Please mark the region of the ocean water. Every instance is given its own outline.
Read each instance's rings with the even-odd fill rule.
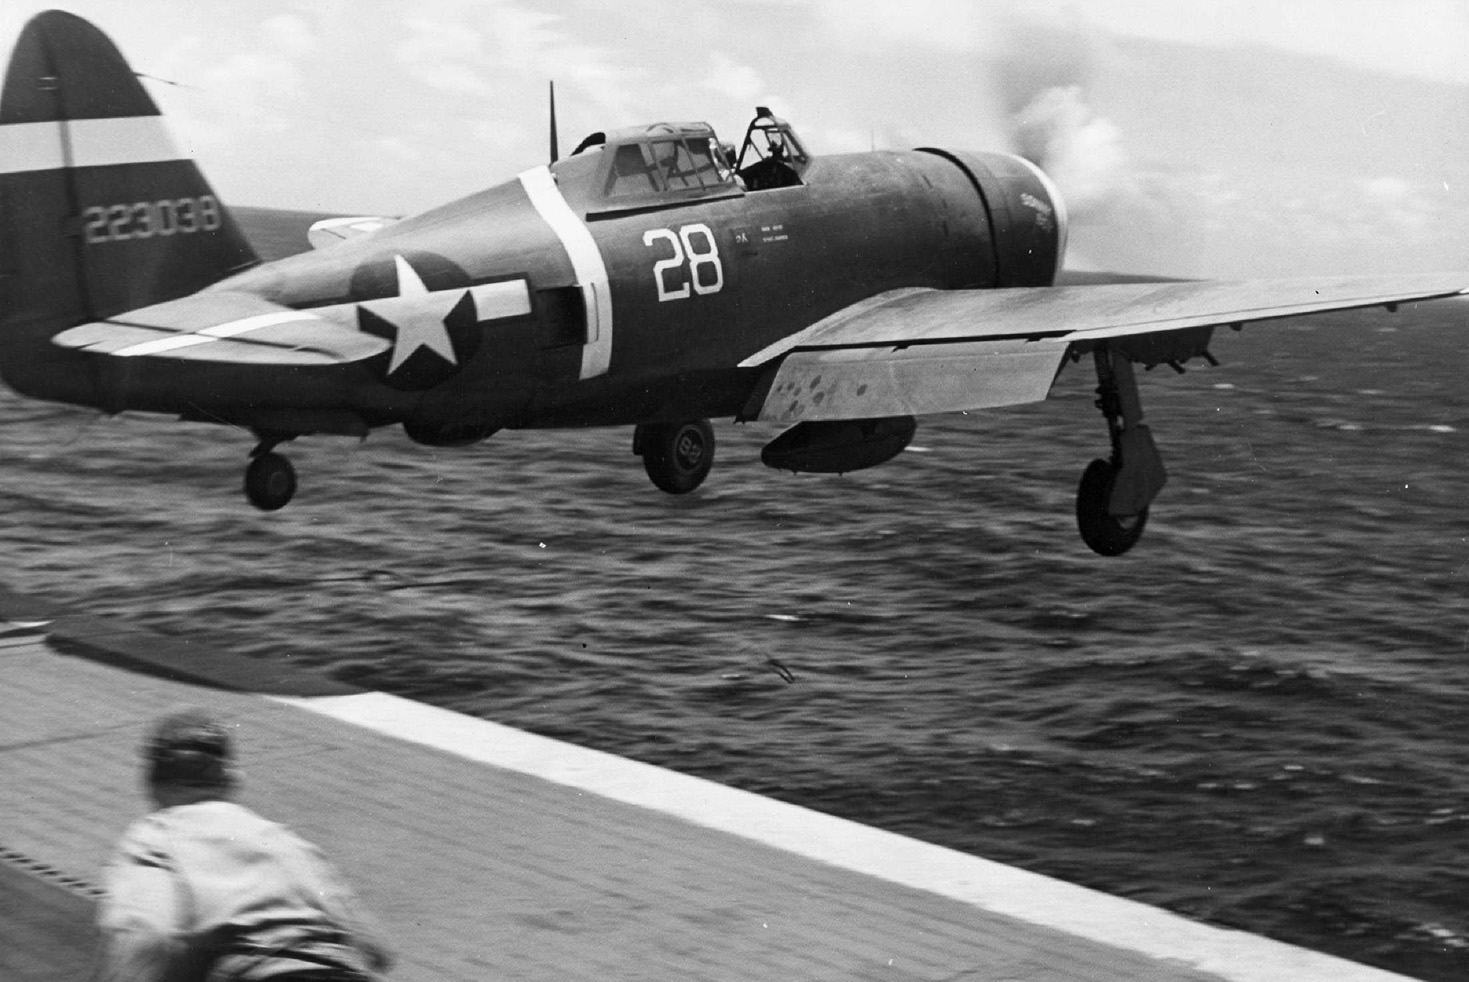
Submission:
[[[317,437],[286,447],[302,478],[297,500],[276,515],[254,512],[239,492],[249,434],[144,417],[110,418],[0,395],[0,541],[11,586],[261,658],[319,666],[340,677],[512,725],[675,768],[1229,925],[1432,980],[1469,979],[1469,306],[1455,303],[1254,327],[1215,342],[1224,367],[1145,376],[1144,406],[1171,473],[1141,545],[1121,560],[1095,557],[1077,539],[1071,505],[1081,468],[1107,448],[1088,363],[1070,367],[1044,405],[923,420],[914,447],[884,467],[840,477],[788,475],[761,467],[757,451],[774,432],[722,423],[716,469],[698,494],[672,499],[649,485],[625,429],[501,434],[469,450],[430,450],[388,431],[363,442]]]

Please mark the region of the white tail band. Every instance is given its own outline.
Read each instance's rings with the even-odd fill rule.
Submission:
[[[145,116],[39,122],[0,125],[0,174],[60,169],[69,165],[76,168],[121,165],[186,159],[173,142],[160,116]],[[70,141],[71,159],[66,160],[64,135]]]

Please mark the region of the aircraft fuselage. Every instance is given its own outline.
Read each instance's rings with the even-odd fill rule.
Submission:
[[[850,154],[809,159],[798,185],[756,191],[735,180],[714,192],[606,196],[602,176],[616,145],[568,159],[342,244],[255,267],[208,289],[249,295],[344,322],[393,342],[392,351],[358,364],[295,368],[140,359],[93,358],[52,349],[11,382],[29,394],[95,405],[108,411],[143,410],[233,422],[271,433],[360,432],[401,421],[418,434],[442,433],[446,443],[511,427],[624,424],[689,417],[737,417],[759,381],[757,370],[733,368],[752,353],[868,296],[902,287],[958,288],[1049,284],[1059,259],[1058,219],[1039,173],[1009,156],[923,151]],[[79,373],[74,358],[91,363]]]

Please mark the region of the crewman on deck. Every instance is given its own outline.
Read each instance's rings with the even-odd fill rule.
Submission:
[[[357,900],[313,845],[233,801],[237,780],[228,730],[208,714],[192,709],[165,716],[154,724],[143,748],[146,787],[156,809],[126,830],[105,873],[106,896],[98,912],[101,936],[97,982],[373,982],[389,967],[390,956]]]

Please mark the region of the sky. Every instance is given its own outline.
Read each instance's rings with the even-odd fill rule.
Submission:
[[[546,82],[556,80],[561,146],[567,149],[589,131],[663,120],[708,120],[729,140],[738,139],[756,104],[773,106],[818,154],[929,145],[1025,152],[1052,173],[1072,209],[1072,266],[1174,275],[1227,277],[1469,268],[1469,0],[1015,0],[686,0],[682,2],[553,0],[91,0],[67,4],[6,0],[0,8],[0,50],[8,51],[27,18],[58,5],[94,22],[117,41],[225,202],[367,214],[410,214],[503,180],[547,159]]]

